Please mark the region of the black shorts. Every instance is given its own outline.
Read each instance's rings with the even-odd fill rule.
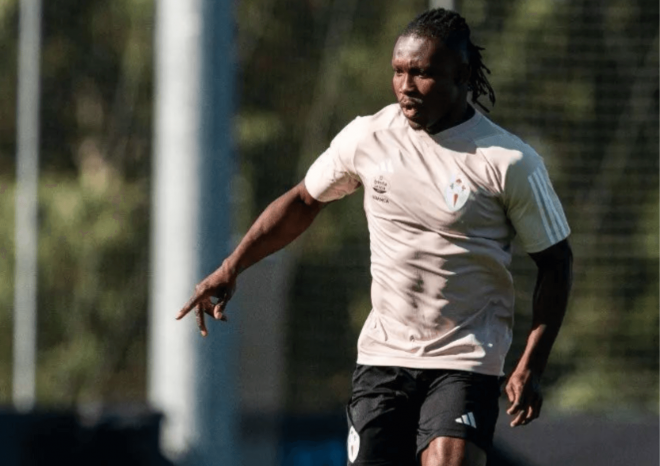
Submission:
[[[499,411],[500,377],[454,370],[418,369],[395,367],[358,365],[353,375],[353,393],[347,408],[349,431],[347,443],[349,465],[378,466],[416,466],[421,453],[435,437],[455,437],[465,439],[472,442],[487,452],[490,448]]]

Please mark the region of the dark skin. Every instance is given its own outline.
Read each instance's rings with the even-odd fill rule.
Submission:
[[[398,38],[392,56],[393,90],[405,116],[413,129],[434,134],[462,123],[474,115],[474,110],[467,102],[467,86],[470,70],[461,52],[448,49],[441,41],[412,36]],[[207,331],[204,316],[208,315],[217,320],[226,320],[225,309],[234,292],[238,275],[253,264],[291,243],[310,226],[325,204],[314,199],[301,182],[268,206],[251,227],[238,246],[219,268],[198,284],[193,295],[175,318],[181,319],[194,309],[201,334],[206,337]],[[569,243],[565,240],[547,249],[530,255],[539,269],[533,303],[533,322],[524,352],[507,381],[505,389],[510,405],[506,413],[512,416],[511,427],[526,425],[541,414],[542,399],[539,383],[564,316],[572,279],[571,271],[572,255]],[[450,437],[438,437],[420,454],[421,466],[482,466],[486,464],[486,453],[470,441]]]
[[[464,61],[461,54],[448,48],[439,40],[431,40],[414,36],[405,36],[398,39],[393,52],[392,67],[394,73],[392,83],[393,90],[405,116],[413,129],[426,131],[432,134],[448,129],[465,121],[474,115],[474,109],[467,104],[468,83],[470,72],[469,66]]]
[[[204,315],[206,314],[218,320],[226,320],[225,309],[234,292],[238,275],[252,265],[289,244],[308,228],[325,204],[313,198],[301,182],[269,205],[251,227],[232,254],[223,261],[222,265],[198,284],[193,295],[175,318],[180,319],[194,309],[202,336],[208,335]],[[214,303],[213,298],[218,299]]]
[[[538,269],[533,301],[533,320],[525,349],[514,370],[509,376],[505,389],[510,405],[507,414],[514,416],[510,426],[514,427],[527,424],[540,415],[543,400],[539,387],[540,380],[546,366],[552,347],[560,329],[566,309],[572,283],[572,267],[573,257],[571,247],[566,239],[541,252],[530,254]]]

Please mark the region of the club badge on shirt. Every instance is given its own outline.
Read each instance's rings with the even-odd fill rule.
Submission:
[[[453,175],[449,184],[445,190],[445,200],[448,207],[453,213],[459,210],[464,206],[470,195],[470,190],[469,186],[465,180],[463,175]]]

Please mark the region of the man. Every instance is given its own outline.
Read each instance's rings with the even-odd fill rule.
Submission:
[[[504,358],[511,343],[514,297],[510,272],[511,242],[516,234],[539,268],[533,303],[533,323],[523,355],[505,385],[513,426],[525,425],[540,415],[542,399],[538,385],[564,314],[570,289],[572,254],[566,239],[570,232],[560,204],[552,188],[541,158],[526,144],[491,122],[466,102],[469,90],[474,104],[486,92],[494,104],[494,94],[483,72],[487,70],[462,16],[439,8],[423,13],[410,23],[396,42],[393,53],[393,89],[398,101],[372,116],[358,118],[343,129],[311,167],[303,181],[271,204],[259,217],[233,253],[214,272],[197,285],[194,295],[178,315],[179,319],[195,308],[201,333],[206,336],[204,313],[225,321],[224,308],[233,294],[238,274],[256,262],[290,243],[308,228],[324,205],[364,187],[364,204],[371,240],[372,308],[358,341],[358,364],[353,377],[353,393],[347,409],[349,423],[348,464],[382,466],[437,466],[484,465],[494,432]]]

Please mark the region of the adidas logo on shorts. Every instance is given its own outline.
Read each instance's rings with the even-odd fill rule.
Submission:
[[[476,421],[472,412],[463,415],[462,416],[455,419],[455,422],[462,424],[467,425],[471,427],[476,428]]]

